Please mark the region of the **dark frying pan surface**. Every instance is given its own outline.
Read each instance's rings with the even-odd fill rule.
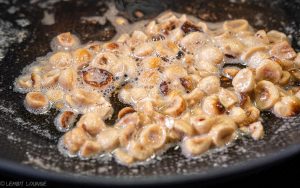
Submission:
[[[267,136],[261,141],[254,141],[249,138],[243,138],[226,148],[212,151],[194,160],[188,160],[181,155],[180,150],[172,149],[149,165],[130,168],[118,165],[115,161],[111,160],[98,159],[82,161],[76,158],[67,158],[60,154],[56,147],[58,139],[61,135],[55,128],[52,123],[57,112],[53,111],[49,114],[36,116],[27,112],[23,106],[24,95],[13,92],[13,81],[24,67],[34,61],[36,57],[43,56],[50,51],[49,42],[56,35],[62,32],[69,31],[75,33],[85,42],[92,40],[109,40],[115,35],[115,29],[108,20],[104,25],[89,23],[80,23],[80,16],[102,16],[109,7],[103,1],[85,0],[51,3],[44,1],[0,1],[0,36],[7,36],[13,44],[6,48],[0,45],[0,51],[7,49],[6,55],[0,63],[0,168],[9,170],[8,160],[19,165],[19,173],[29,172],[34,176],[34,172],[28,166],[36,168],[45,172],[36,172],[36,176],[42,176],[49,175],[49,171],[56,172],[50,176],[56,178],[66,178],[72,181],[78,181],[78,179],[68,177],[75,175],[80,177],[89,176],[83,179],[89,182],[128,183],[138,183],[142,180],[153,180],[152,183],[158,182],[183,180],[189,177],[198,178],[204,180],[217,171],[224,173],[241,169],[245,163],[249,167],[259,161],[263,162],[272,161],[300,150],[300,116],[288,119],[279,119],[268,113],[262,113]],[[127,1],[115,1],[123,15],[133,21],[137,20],[132,13],[136,10],[140,10],[150,17],[165,9],[171,9],[179,12],[192,14],[205,20],[214,22],[234,18],[246,18],[256,29],[276,29],[292,35],[293,45],[298,52],[300,47],[297,43],[300,39],[300,1],[289,3],[283,1],[247,1],[243,3],[238,0],[233,1],[221,0],[211,1],[207,0],[197,1],[180,0],[176,1],[167,1],[164,5],[157,0],[144,2],[131,0]],[[55,13],[55,24],[47,26],[40,23],[45,9],[50,13]],[[20,39],[20,32],[26,36],[23,42],[19,43],[14,39],[15,35]],[[29,20],[30,24],[23,27],[19,25],[21,20]],[[10,170],[16,170],[16,165],[12,165]],[[19,9],[14,14],[14,8]],[[70,175],[62,177],[63,173]],[[180,178],[175,175],[185,175]],[[45,3],[49,4],[44,8]]]

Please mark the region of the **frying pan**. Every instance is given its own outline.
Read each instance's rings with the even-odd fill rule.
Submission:
[[[206,21],[217,22],[237,18],[245,18],[257,29],[275,29],[287,33],[291,38],[293,47],[299,52],[300,30],[300,1],[269,0],[264,1],[254,0],[249,1],[237,0],[205,0],[187,1],[183,0],[167,1],[152,0],[150,1],[118,0],[114,2],[97,0],[57,1],[41,1],[37,0],[17,1],[4,1],[0,0],[0,127],[0,170],[20,174],[32,177],[69,182],[102,185],[142,185],[183,182],[195,180],[199,182],[206,182],[216,178],[231,176],[262,166],[269,165],[296,154],[300,151],[300,116],[287,119],[278,118],[267,112],[262,113],[263,123],[266,129],[266,135],[264,139],[259,141],[254,141],[250,138],[245,137],[224,148],[212,150],[197,159],[187,159],[181,155],[180,149],[174,147],[148,165],[129,168],[119,165],[109,157],[104,157],[100,159],[80,160],[76,158],[69,158],[61,155],[57,148],[58,139],[62,134],[57,131],[53,125],[53,121],[57,112],[53,110],[45,115],[33,115],[26,111],[23,105],[24,94],[20,94],[13,91],[13,82],[24,67],[34,61],[36,57],[46,55],[50,50],[50,40],[59,33],[69,31],[78,35],[83,42],[94,40],[106,41],[111,39],[117,32],[108,19],[102,23],[88,22],[82,23],[80,18],[84,16],[102,16],[112,6],[117,6],[119,14],[124,16],[131,22],[146,18],[150,18],[167,9],[196,16]],[[53,15],[54,20],[42,24],[41,19]],[[134,13],[138,10],[144,13],[144,18],[137,18]],[[115,101],[114,106],[120,108],[121,104]]]

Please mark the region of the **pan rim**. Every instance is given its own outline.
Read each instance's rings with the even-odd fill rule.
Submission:
[[[28,165],[21,164],[10,160],[0,158],[0,171],[23,176],[25,178],[30,178],[39,179],[43,181],[48,181],[68,184],[93,185],[100,185],[105,186],[109,185],[120,186],[138,186],[153,185],[157,184],[162,185],[168,185],[178,183],[198,182],[207,183],[213,179],[220,179],[228,177],[234,175],[238,175],[244,173],[249,172],[263,166],[267,166],[274,163],[278,163],[287,159],[295,155],[300,154],[300,144],[293,144],[282,150],[268,154],[266,156],[238,163],[225,168],[217,169],[211,169],[206,172],[208,173],[196,173],[184,175],[170,175],[150,176],[136,177],[136,178],[128,176],[117,177],[91,176],[85,176],[62,172],[58,173],[53,171],[44,170],[33,168],[32,166]]]

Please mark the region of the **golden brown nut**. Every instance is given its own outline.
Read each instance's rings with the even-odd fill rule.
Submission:
[[[64,132],[68,130],[72,127],[75,122],[77,115],[73,112],[69,111],[66,111],[62,112],[58,115],[57,116],[55,120],[55,124],[58,130]]]
[[[84,114],[77,123],[77,126],[81,127],[86,131],[92,136],[95,136],[104,129],[107,127],[101,118],[98,113],[93,112],[89,112],[89,113]]]
[[[79,127],[75,127],[75,128],[65,134],[63,138],[64,144],[64,145],[71,154],[78,152],[81,147],[85,142],[87,139],[88,141],[88,137],[83,129]]]
[[[118,130],[115,128],[108,128],[106,129],[101,131],[97,136],[97,142],[100,143],[101,147],[106,151],[111,151],[117,147],[118,147],[119,143],[119,130]]]
[[[127,152],[122,149],[118,148],[113,152],[115,153],[113,153],[116,160],[121,164],[126,165],[130,165],[134,162],[134,158],[127,153],[129,152]]]
[[[167,139],[166,132],[166,128],[162,125],[154,124],[150,124],[152,125],[147,125],[144,127],[143,128],[139,136],[140,143],[145,147],[154,149],[155,150],[160,149],[166,142],[166,137]]]
[[[152,148],[147,145],[148,146],[145,146],[142,144],[138,142],[134,141],[130,141],[129,145],[128,146],[128,153],[135,158],[139,160],[145,160],[151,156],[154,152]]]
[[[73,54],[74,60],[77,66],[78,65],[80,66],[88,63],[92,60],[92,55],[88,50],[83,48],[80,48],[76,50],[75,51]]]
[[[39,92],[28,92],[25,98],[25,103],[26,107],[30,112],[35,113],[43,113],[47,110],[48,110],[49,105],[49,101],[48,99],[43,93]]]
[[[76,44],[76,40],[75,39],[70,32],[67,32],[59,34],[56,38],[57,38],[57,40],[61,46],[68,47],[74,46]]]
[[[95,155],[100,153],[102,150],[101,145],[98,143],[94,141],[88,140],[81,146],[80,152],[79,150],[79,155],[85,158],[88,158]]]
[[[263,80],[263,81],[258,82],[255,88],[255,98],[256,106],[261,110],[266,110],[271,108],[279,99],[279,94],[278,90],[274,84],[272,82]]]
[[[282,70],[281,66],[274,61],[272,61],[267,59],[261,63],[256,69],[256,79],[257,81],[266,80],[270,81],[274,83],[276,83],[281,79],[282,75]]]
[[[222,70],[223,76],[227,77],[225,78],[233,79],[237,74],[240,70],[240,68],[233,66],[226,66],[228,67],[224,67]]]
[[[283,41],[283,42],[278,43],[274,45],[270,51],[270,54],[275,57],[279,59],[291,59],[295,58],[297,54],[296,54],[294,50],[287,41]]]
[[[289,83],[291,75],[288,71],[284,71],[283,70],[282,75],[279,81],[277,82],[281,85],[285,85]]]
[[[113,80],[113,75],[109,72],[103,69],[94,68],[90,68],[90,69],[82,71],[82,75],[84,82],[94,87],[101,88],[99,89],[105,88],[109,86],[109,84],[111,84]]]
[[[182,153],[188,157],[199,155],[207,151],[210,147],[212,143],[212,139],[211,136],[207,135],[202,135],[204,136],[197,136],[189,138],[185,138],[182,143],[181,145]]]
[[[232,82],[232,84],[234,87],[235,91],[240,92],[249,92],[253,90],[255,85],[254,76],[252,72],[249,68],[245,68],[241,70],[240,70],[234,78]]]
[[[165,108],[163,112],[164,114],[176,117],[180,115],[184,110],[185,112],[186,107],[186,103],[184,99],[180,96],[177,95],[172,97],[167,101],[170,102],[166,104],[169,105]]]
[[[125,107],[121,109],[118,113],[118,119],[120,119],[126,115],[127,114],[135,112],[135,110],[131,107]]]
[[[300,101],[297,97],[293,96],[284,96],[286,97],[282,97],[281,100],[276,103],[273,108],[273,112],[276,113],[274,114],[280,117],[289,117],[297,115],[300,111]]]

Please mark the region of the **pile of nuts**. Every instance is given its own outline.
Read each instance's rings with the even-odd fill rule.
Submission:
[[[171,12],[165,12],[139,30],[123,34],[115,41],[103,43],[93,41],[82,46],[77,37],[69,33],[63,33],[54,38],[51,44],[53,52],[44,57],[39,58],[32,64],[24,69],[23,74],[16,80],[15,87],[17,91],[26,93],[25,106],[31,113],[46,113],[52,106],[61,112],[54,121],[59,131],[66,132],[62,139],[64,148],[69,155],[87,158],[98,156],[103,153],[111,152],[120,164],[129,165],[144,161],[165,150],[171,145],[179,144],[184,155],[188,157],[195,157],[214,147],[221,147],[236,139],[240,130],[256,140],[264,137],[264,131],[259,112],[269,110],[279,117],[288,117],[297,115],[300,111],[300,87],[295,86],[300,79],[300,53],[295,52],[285,34],[274,30],[267,32],[263,30],[254,31],[246,20],[233,20],[218,24],[211,24],[193,20],[184,15],[178,16]],[[104,121],[111,118],[114,110],[109,100],[110,95],[117,91],[120,101],[128,106],[119,111],[116,123],[112,126],[106,125]],[[77,123],[75,119],[82,114]],[[228,84],[223,87],[225,80]]]

